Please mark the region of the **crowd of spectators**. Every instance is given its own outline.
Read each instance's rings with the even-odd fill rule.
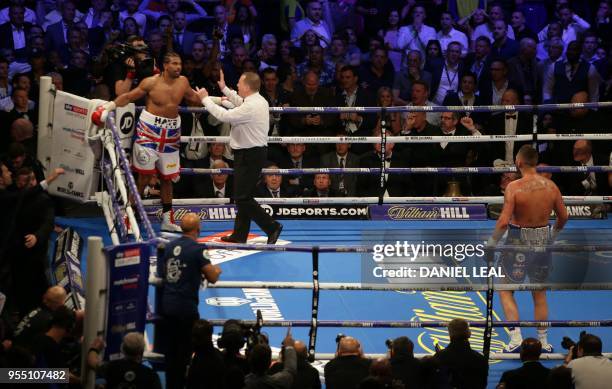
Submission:
[[[423,1],[405,0],[143,0],[12,0],[0,2],[0,213],[6,219],[0,225],[0,292],[6,296],[0,330],[0,365],[75,364],[57,345],[78,343],[78,318],[56,303],[58,290],[47,289],[47,246],[56,211],[45,187],[63,171],[45,172],[36,155],[40,77],[49,75],[56,89],[91,98],[110,100],[136,86],[143,78],[163,68],[163,55],[171,50],[182,56],[182,71],[193,87],[205,87],[211,95],[222,96],[217,84],[221,69],[230,88],[244,71],[258,72],[262,80],[261,93],[272,107],[430,106],[434,105],[473,106],[610,101],[612,96],[611,5],[608,0]],[[385,114],[345,113],[270,114],[270,136],[372,136],[380,134],[383,121],[390,135],[452,136],[532,134],[535,122],[539,133],[563,134],[610,133],[609,109],[584,109],[531,113],[410,112]],[[486,362],[468,347],[469,332],[462,323],[451,331],[451,345],[431,360],[417,361],[412,357],[412,344],[408,338],[395,339],[390,360],[364,361],[358,340],[347,338],[339,342],[338,356],[326,369],[327,387],[369,387],[422,387],[449,375],[455,387],[481,387],[486,380]],[[417,167],[500,166],[512,164],[521,142],[387,144],[385,167]],[[381,167],[381,145],[339,143],[335,144],[270,144],[267,167],[294,168]],[[377,176],[320,174],[290,176],[268,175],[261,178],[259,197],[306,197],[379,196]],[[507,373],[499,384],[509,388],[525,374],[555,380],[559,389],[567,377],[579,387],[594,388],[609,382],[609,364],[600,357],[601,343],[594,335],[579,346],[583,357],[567,364],[572,370],[547,372],[535,365],[539,347],[534,339],[526,339],[523,371]],[[384,196],[443,195],[449,181],[458,181],[463,195],[501,195],[514,174],[453,176],[437,175],[388,175]],[[264,345],[238,364],[246,386],[285,386],[290,377],[302,377],[316,386],[301,343],[289,341],[286,346],[296,354],[273,367],[277,379],[267,379],[270,351]],[[594,166],[612,164],[610,141],[537,141],[542,165]],[[190,141],[181,148],[181,166],[199,168],[231,168],[232,152],[225,144]],[[232,197],[232,175],[184,176],[175,188],[177,197]],[[601,173],[552,174],[564,195],[609,195],[612,176]],[[131,335],[124,340],[125,364],[102,364],[89,354],[88,364],[112,382],[115,369],[137,370],[147,386],[156,386],[155,377],[141,371],[142,339]],[[182,114],[182,135],[227,135],[231,128],[205,113]],[[221,365],[244,358],[217,353],[208,338],[212,331],[206,322],[197,322],[200,339],[195,343],[194,366],[212,360]],[[194,387],[200,386],[202,371],[189,370],[188,382]],[[146,191],[147,198],[160,195],[153,183]],[[33,329],[26,343],[18,340],[27,328]],[[93,344],[91,355],[103,348],[100,342]],[[608,376],[592,374],[600,367]],[[40,321],[36,326],[27,324],[33,317]]]
[[[261,93],[272,106],[350,106],[530,104],[609,101],[611,94],[610,52],[610,1],[504,1],[496,2],[439,0],[423,2],[397,0],[309,1],[205,0],[124,1],[96,0],[90,2],[10,0],[0,12],[0,107],[1,111],[0,154],[7,155],[13,142],[23,144],[28,158],[36,159],[37,102],[40,76],[50,75],[56,88],[87,97],[108,100],[129,90],[155,69],[163,70],[162,56],[169,50],[181,54],[184,74],[193,87],[206,87],[212,95],[221,95],[216,82],[222,69],[231,88],[244,70],[259,72],[263,82]],[[442,135],[532,134],[534,123],[531,112],[469,113],[442,113],[377,115],[357,113],[323,114],[313,113],[297,115],[270,114],[270,136],[371,136],[380,133],[383,119],[390,134],[419,136]],[[388,145],[385,164],[389,167],[419,167],[492,166],[494,162],[512,164],[519,142]],[[282,168],[337,167],[381,167],[380,150],[368,144],[319,145],[315,144],[279,145],[269,145],[269,165]],[[261,196],[365,196],[378,194],[370,176],[262,177]],[[448,180],[459,181],[463,195],[496,195],[502,193],[499,177],[470,175],[461,177],[389,176],[384,196],[443,195]],[[541,162],[551,165],[589,166],[610,164],[610,142],[567,141],[538,143]],[[609,110],[578,109],[571,111],[539,112],[536,117],[538,132],[562,134],[607,133]],[[223,145],[193,141],[182,146],[181,166],[199,168],[232,167],[232,150]],[[183,178],[176,188],[176,197],[231,197],[232,176]],[[552,175],[564,195],[609,194],[611,176],[584,173]],[[228,135],[231,127],[204,113],[182,115],[183,135]],[[146,196],[159,195],[153,185]]]

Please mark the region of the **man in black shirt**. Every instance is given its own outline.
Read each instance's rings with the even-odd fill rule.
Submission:
[[[89,367],[96,370],[96,373],[106,379],[106,389],[123,388],[136,388],[161,389],[160,379],[156,373],[150,368],[142,364],[142,359],[145,346],[144,338],[142,334],[137,332],[129,332],[124,337],[121,346],[121,351],[124,357],[104,364],[100,359],[100,353],[104,347],[104,341],[100,338],[96,338],[89,349],[87,357],[87,363]]]
[[[167,245],[163,259],[158,262],[158,272],[163,281],[163,285],[159,294],[161,301],[161,312],[162,320],[159,327],[165,347],[167,389],[184,388],[185,372],[191,352],[191,336],[193,325],[199,317],[198,306],[198,295],[202,277],[213,283],[218,280],[221,270],[218,265],[212,265],[203,248],[197,241],[200,231],[200,219],[195,213],[188,213],[183,217],[182,224],[183,236]]]
[[[371,364],[371,360],[364,358],[360,344],[357,339],[350,337],[343,337],[340,341],[338,345],[337,357],[326,364],[324,370],[326,388],[331,389],[356,388],[361,381],[369,375],[369,369]]]
[[[221,351],[214,347],[212,339],[213,327],[208,321],[200,319],[194,323],[192,335],[194,354],[189,369],[187,381],[187,387],[191,389],[199,388],[216,389],[224,389],[224,380],[226,369]]]
[[[21,320],[14,331],[15,343],[22,344],[26,347],[30,345],[32,341],[36,336],[44,334],[48,329],[53,316],[53,312],[63,306],[67,296],[65,289],[61,286],[57,285],[48,289],[43,296],[42,305],[38,308],[32,311]]]

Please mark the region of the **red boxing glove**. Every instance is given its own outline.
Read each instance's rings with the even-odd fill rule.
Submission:
[[[103,105],[97,107],[93,113],[91,118],[92,122],[98,126],[102,127],[105,125],[108,115],[110,111],[115,109],[116,107],[115,103],[111,101],[106,103]]]

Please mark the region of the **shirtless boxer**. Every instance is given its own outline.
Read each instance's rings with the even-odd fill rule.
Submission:
[[[137,183],[139,192],[142,196],[144,189],[155,174],[159,176],[161,183],[160,189],[163,208],[161,230],[180,233],[180,227],[174,223],[172,209],[173,183],[178,180],[180,173],[180,162],[179,151],[181,131],[181,123],[178,109],[183,98],[189,103],[200,105],[200,99],[190,86],[187,78],[181,75],[181,59],[179,55],[169,51],[164,57],[164,71],[160,74],[143,79],[136,88],[117,97],[114,101],[108,102],[98,108],[92,115],[92,121],[98,125],[102,125],[106,120],[108,113],[118,107],[124,106],[146,96],[146,109],[142,110],[136,132],[137,136],[133,146],[133,157],[132,166],[133,170],[139,173]]]
[[[506,188],[503,209],[495,228],[493,235],[488,242],[488,246],[494,246],[509,227],[506,245],[544,246],[553,243],[568,219],[568,215],[560,191],[552,181],[538,174],[535,168],[538,161],[537,151],[529,145],[523,145],[516,156],[516,165],[523,177],[510,183]],[[513,283],[522,283],[527,275],[531,282],[543,282],[547,279],[551,258],[550,252],[503,252],[500,258],[506,281]],[[518,308],[512,291],[498,291],[507,321],[519,321]],[[534,303],[534,320],[547,321],[548,311],[545,290],[532,291]],[[522,341],[520,328],[510,327],[511,339],[504,352],[517,352]],[[547,329],[538,327],[538,338],[542,344],[543,351],[552,352],[552,347],[547,340]],[[556,214],[556,223],[550,230],[548,223],[553,208]]]

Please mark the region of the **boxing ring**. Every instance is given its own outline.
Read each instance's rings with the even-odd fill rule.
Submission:
[[[553,265],[550,282],[510,285],[496,282],[493,277],[465,277],[434,279],[427,277],[405,284],[386,279],[376,283],[366,276],[372,265],[373,245],[378,242],[439,240],[450,243],[462,242],[483,243],[490,237],[495,225],[494,220],[449,220],[282,220],[285,227],[278,243],[272,247],[265,244],[265,234],[253,225],[247,244],[219,244],[219,238],[232,230],[233,221],[203,221],[200,241],[209,251],[213,263],[220,263],[223,270],[221,281],[200,290],[200,315],[219,327],[230,317],[263,326],[273,345],[280,344],[287,327],[293,327],[294,338],[306,341],[311,360],[327,360],[333,358],[336,336],[341,332],[359,339],[367,355],[375,357],[386,354],[385,339],[407,336],[414,341],[416,356],[431,355],[437,345],[445,347],[449,341],[445,325],[456,316],[467,319],[472,327],[471,347],[484,353],[491,361],[489,383],[494,384],[518,355],[501,353],[508,339],[506,326],[525,327],[524,337],[535,336],[535,327],[549,327],[549,341],[559,351],[562,336],[578,337],[578,328],[583,328],[601,337],[605,348],[612,340],[608,327],[612,326],[611,292],[612,224],[609,219],[593,220],[570,220],[556,244],[548,247],[555,264],[564,264],[568,267]],[[159,233],[159,221],[154,218],[157,201],[144,201],[137,195],[127,156],[122,148],[115,118],[111,112],[106,127],[99,135],[103,150],[100,166],[106,190],[95,196],[106,218],[92,222],[103,235],[106,253],[122,247],[150,247],[146,258],[149,274],[146,334],[150,343],[154,339],[155,305],[155,257],[163,252],[164,243],[173,236]],[[380,143],[384,162],[387,143],[485,142],[567,140],[611,140],[610,134],[538,134],[535,125],[533,135],[433,136],[429,137],[387,136],[383,120],[381,137],[269,137],[269,143]],[[382,189],[379,197],[353,198],[283,198],[259,199],[266,207],[298,205],[309,206],[341,205],[380,206],[391,204],[418,204],[457,207],[473,204],[503,204],[503,197],[384,197]],[[302,107],[270,108],[273,113],[377,113],[415,111],[466,111],[473,112],[526,111],[535,112],[584,108],[610,108],[612,103],[587,103],[532,106],[438,107],[340,107],[310,108]],[[529,290],[549,289],[549,321],[523,320],[515,322],[504,321],[494,290]],[[377,174],[384,189],[385,174],[496,174],[516,171],[513,167],[417,168],[386,168],[374,169],[264,169],[263,173],[294,175],[323,173],[334,174]],[[198,205],[215,207],[228,205],[229,199],[174,199],[174,209]],[[559,174],[577,172],[612,172],[609,166],[576,167],[570,166],[551,166],[538,169]],[[99,243],[89,246],[87,267],[108,273]],[[592,203],[604,206],[612,202],[612,196],[565,196],[566,204]],[[469,266],[484,265],[488,270],[495,266],[496,253],[511,249],[529,251],[534,249],[501,245],[493,249],[491,260],[468,259]],[[521,318],[534,317],[529,293],[517,293]],[[181,169],[181,174],[231,174],[233,169]],[[228,143],[229,137],[181,137],[181,142],[192,140]],[[563,353],[543,354],[542,359],[561,360]],[[101,297],[100,316],[108,315],[109,308]],[[454,259],[436,258],[445,266],[456,266]],[[91,323],[89,337],[101,330]],[[149,218],[136,219],[134,209],[141,215],[149,214]],[[154,345],[150,345],[148,355],[155,359]],[[97,281],[99,290],[103,290],[104,282]],[[191,108],[184,111],[202,111]]]

